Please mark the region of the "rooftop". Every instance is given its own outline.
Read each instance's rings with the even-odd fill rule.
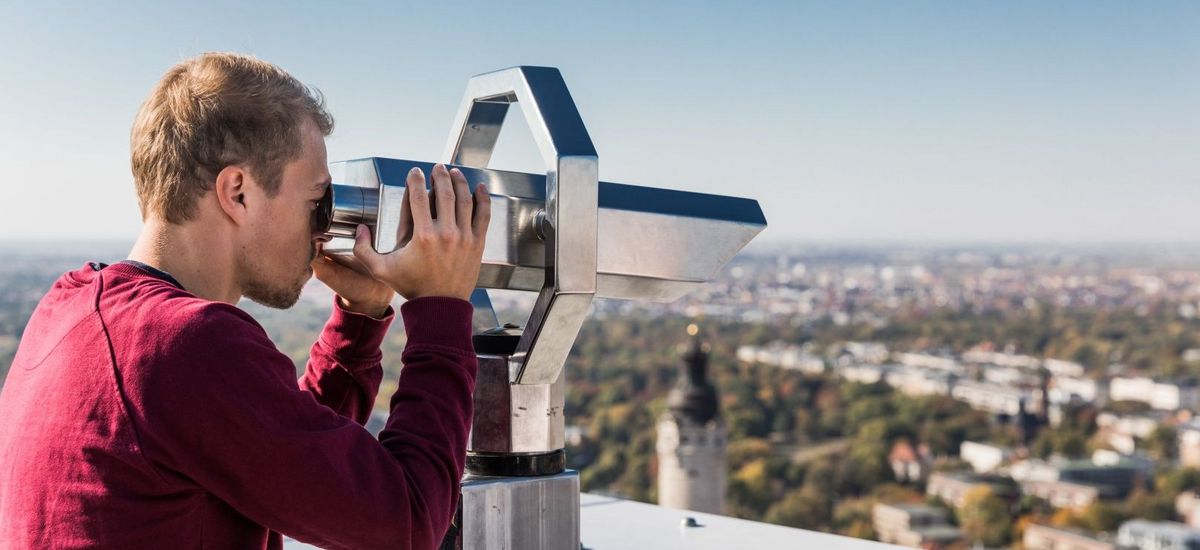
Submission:
[[[897,547],[892,545],[711,514],[672,509],[613,497],[585,494],[580,496],[582,548],[593,550],[638,550],[646,548],[664,549],[712,550],[745,547],[751,542],[752,547],[773,548],[810,548],[826,550],[880,550]],[[300,550],[314,547],[288,539],[283,547],[288,550]],[[688,518],[694,519],[696,527],[686,527]]]

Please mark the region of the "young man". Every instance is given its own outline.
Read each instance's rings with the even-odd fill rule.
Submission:
[[[109,265],[93,263],[62,276],[44,297],[29,321],[0,398],[0,548],[280,548],[281,533],[326,548],[433,548],[440,542],[455,511],[469,427],[476,365],[471,343],[469,296],[477,277],[491,205],[484,185],[471,194],[461,173],[438,166],[431,175],[432,193],[420,171],[409,174],[402,248],[384,255],[373,251],[366,227],[360,227],[354,255],[372,274],[365,276],[324,258],[311,219],[330,182],[324,140],[334,125],[317,95],[276,66],[241,55],[207,53],[169,69],[138,112],[131,136],[132,168],[145,226],[127,261]],[[259,324],[234,305],[242,296],[271,307],[290,308],[312,273],[337,293],[333,311],[297,384],[291,361],[276,349]],[[389,304],[396,291],[409,300],[400,308],[408,336],[403,371],[386,426],[377,441],[364,428],[382,378],[380,343],[394,316]]]

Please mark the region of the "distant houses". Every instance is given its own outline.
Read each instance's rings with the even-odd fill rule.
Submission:
[[[872,523],[877,537],[881,542],[919,548],[948,546],[963,540],[963,532],[950,524],[947,511],[939,507],[916,504],[892,504],[876,503],[872,510]]]
[[[1025,550],[1116,550],[1114,542],[1097,539],[1080,532],[1043,525],[1032,524],[1026,527],[1022,541]]]
[[[1155,409],[1170,411],[1181,409],[1195,409],[1200,402],[1200,388],[1195,381],[1185,381],[1157,380],[1147,377],[1116,376],[1111,379],[1109,387],[1109,398],[1114,401],[1133,401],[1146,403]]]
[[[775,344],[763,347],[745,346],[737,351],[739,359],[864,384],[885,384],[909,396],[945,396],[991,414],[996,421],[1011,425],[1006,445],[985,441],[962,441],[957,456],[970,470],[941,471],[954,466],[953,457],[935,457],[921,444],[901,439],[891,446],[887,460],[896,482],[924,486],[925,494],[956,509],[968,504],[968,495],[990,494],[1014,506],[1032,497],[1055,509],[1081,512],[1099,502],[1117,503],[1139,490],[1151,489],[1155,465],[1177,457],[1179,465],[1200,468],[1200,417],[1193,418],[1200,405],[1200,384],[1188,379],[1160,379],[1127,374],[1112,376],[1086,372],[1080,363],[978,349],[956,356],[940,353],[906,352],[888,353],[885,347],[868,342],[846,342],[819,356],[810,347]],[[1026,525],[1019,543],[1028,550],[1122,550],[1130,548],[1197,550],[1200,546],[1200,494],[1188,490],[1175,499],[1176,512],[1186,523],[1131,520],[1122,523],[1118,532],[1097,537],[1076,530],[1037,524]],[[872,510],[873,526],[880,541],[917,547],[940,547],[965,543],[964,534],[950,522],[947,508],[911,503],[877,503]],[[1089,444],[1098,446],[1090,460],[1042,459],[1030,457],[1037,432],[1049,423],[1079,422],[1080,417],[1096,424]],[[1199,350],[1189,360],[1200,361]]]
[[[1193,550],[1200,547],[1200,530],[1193,528],[1181,523],[1162,521],[1151,521],[1136,519],[1124,522],[1117,532],[1117,544],[1121,547],[1151,550]]]

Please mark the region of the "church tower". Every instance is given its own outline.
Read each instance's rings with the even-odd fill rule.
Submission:
[[[690,345],[683,355],[683,366],[678,380],[668,396],[668,409],[660,418],[657,426],[658,492],[659,504],[666,507],[718,514],[723,513],[726,481],[725,449],[726,443],[726,431],[719,417],[717,392],[707,379],[708,346],[698,339],[698,327],[694,324],[687,327],[692,339]]]

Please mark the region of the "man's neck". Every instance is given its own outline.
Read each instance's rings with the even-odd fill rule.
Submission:
[[[140,262],[169,273],[187,290],[200,298],[234,304],[241,298],[241,290],[236,280],[234,263],[229,243],[221,242],[222,236],[218,233],[206,229],[202,223],[194,222],[183,225],[170,224],[156,219],[147,219],[127,259]]]

